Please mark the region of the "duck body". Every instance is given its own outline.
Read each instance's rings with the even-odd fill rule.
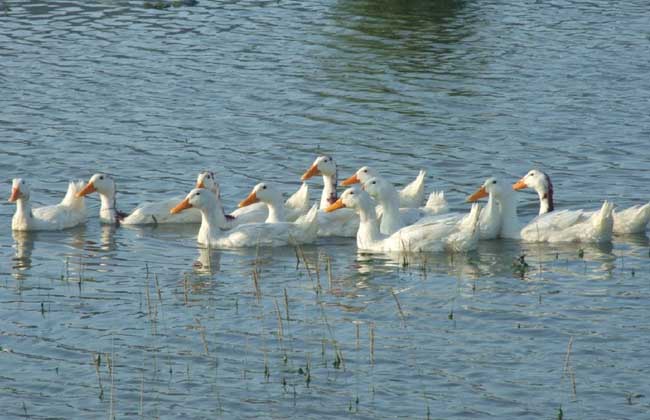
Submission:
[[[610,242],[612,238],[614,221],[613,216],[613,204],[605,201],[599,211],[565,210],[539,215],[524,227],[521,231],[521,240],[528,242],[580,242],[599,243]]]
[[[234,227],[228,231],[224,231],[219,227],[224,224],[220,200],[212,191],[204,189],[194,189],[187,195],[185,199],[171,210],[174,214],[192,208],[196,208],[201,212],[202,220],[196,242],[216,248],[240,248],[245,247],[268,246],[272,247],[310,243],[316,240],[318,231],[317,210],[315,206],[305,215],[300,217],[294,222],[288,222],[279,220],[266,222],[244,224]],[[268,209],[270,216],[282,218],[282,206],[277,207],[281,210],[276,214],[272,208]]]
[[[547,173],[534,169],[529,172],[513,185],[513,189],[520,190],[527,188],[531,188],[537,192],[540,204],[539,211],[539,216],[556,213],[553,199],[554,189],[550,178]],[[627,234],[644,233],[650,220],[650,202],[643,205],[638,205],[619,211],[613,211],[613,233],[618,235]],[[564,214],[558,218],[559,223],[573,219],[582,221],[595,215],[599,211],[567,210],[563,210]],[[544,220],[538,223],[548,224]],[[575,212],[575,214],[566,214],[568,213]]]
[[[389,235],[406,226],[416,223],[424,218],[435,215],[440,212],[446,212],[448,209],[447,203],[444,197],[444,193],[433,193],[427,202],[432,207],[408,208],[399,208],[400,200],[399,193],[391,183],[385,179],[380,177],[371,177],[363,183],[363,188],[378,204],[377,214],[380,214],[380,233]]]
[[[86,216],[85,199],[77,197],[77,193],[83,188],[83,182],[70,182],[65,197],[59,204],[41,207],[33,209],[30,202],[30,190],[27,182],[20,178],[15,178],[12,183],[12,192],[9,202],[16,202],[16,211],[12,218],[12,230],[21,231],[51,231],[67,229],[77,226],[85,222]]]
[[[404,227],[389,235],[381,233],[373,202],[367,192],[348,188],[337,201],[328,207],[327,211],[332,212],[337,211],[342,208],[353,208],[360,213],[360,225],[357,234],[357,248],[366,251],[389,252],[436,252],[447,251],[464,252],[475,248],[478,240],[478,224],[479,206],[474,206],[468,216],[462,220],[444,219],[434,222]]]
[[[170,210],[184,197],[174,197],[162,201],[143,203],[135,209],[129,214],[115,214],[119,220],[120,224],[127,225],[167,224],[172,223],[201,223],[201,217],[200,211],[194,209],[182,214],[174,215],[170,214]],[[101,218],[102,223],[113,224],[114,217],[109,216]]]

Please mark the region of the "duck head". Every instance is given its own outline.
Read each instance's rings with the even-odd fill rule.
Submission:
[[[77,197],[82,197],[97,191],[101,195],[111,197],[115,195],[116,189],[115,181],[113,179],[110,175],[102,173],[95,173],[90,179],[83,189],[77,193]]]
[[[210,171],[202,171],[198,174],[196,182],[195,188],[200,188],[207,189],[211,191],[218,196],[220,195],[220,187],[216,179],[214,172]]]
[[[10,202],[15,202],[19,199],[29,199],[30,195],[30,190],[29,186],[25,180],[21,178],[14,178],[12,181],[12,191],[10,196],[8,200]]]
[[[548,175],[540,170],[534,169],[530,171],[512,186],[513,190],[521,190],[527,188],[532,188],[537,192],[540,200],[540,215],[554,210],[553,189],[553,185]]]
[[[527,188],[531,188],[539,192],[545,192],[547,193],[553,189],[552,184],[549,176],[545,173],[537,169],[533,169],[525,175],[512,186],[513,190],[521,190]]]
[[[337,170],[336,165],[332,157],[325,155],[317,157],[309,169],[302,175],[301,180],[304,181],[318,175],[331,176],[335,176]]]
[[[325,209],[326,212],[332,212],[342,208],[349,208],[358,209],[371,202],[370,197],[367,192],[362,190],[358,188],[347,188],[336,201]]]
[[[364,166],[359,169],[351,176],[342,182],[341,185],[346,186],[352,185],[358,183],[364,183],[371,178],[378,176],[377,172],[368,166]]]
[[[491,195],[498,199],[502,198],[510,192],[509,188],[501,181],[494,177],[489,177],[483,184],[480,188],[467,198],[467,202],[475,202],[482,198],[487,197]]]
[[[196,208],[200,210],[204,210],[209,208],[211,204],[215,201],[214,195],[209,189],[201,188],[195,188],[178,204],[170,210],[170,214],[176,214],[190,208]]]
[[[244,207],[258,202],[269,203],[274,203],[281,202],[282,196],[280,192],[271,185],[263,182],[256,185],[248,196],[243,200],[239,203],[238,207]]]
[[[381,178],[377,177],[369,177],[363,184],[363,188],[373,199],[377,200],[381,198],[389,196],[391,192],[391,187],[387,181]]]

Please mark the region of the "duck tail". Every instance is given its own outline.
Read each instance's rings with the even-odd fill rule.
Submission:
[[[426,203],[425,207],[435,214],[439,214],[444,213],[448,211],[448,203],[446,199],[444,191],[433,191],[429,196]]]
[[[480,204],[474,203],[468,215],[463,218],[459,223],[458,227],[458,231],[449,236],[447,240],[447,248],[454,252],[465,252],[473,250],[477,247],[480,232],[479,223],[481,208]]]
[[[618,234],[624,234],[641,233],[645,232],[647,226],[650,221],[650,203],[641,206],[639,205],[614,213],[614,232]]]
[[[600,210],[593,215],[591,220],[593,226],[596,230],[597,235],[599,238],[599,242],[606,242],[612,239],[614,219],[613,214],[614,204],[605,200]]]
[[[309,187],[307,183],[302,183],[301,187],[288,198],[285,203],[285,207],[305,212],[309,209],[309,201],[310,203],[309,194]]]
[[[77,197],[77,193],[78,193],[85,187],[85,182],[80,180],[75,181],[71,181],[68,186],[68,189],[65,196],[61,202],[61,205],[67,206],[73,208],[73,209],[82,211],[85,210],[85,202],[84,197]]]
[[[473,234],[479,230],[478,227],[480,216],[481,211],[481,207],[479,203],[474,203],[471,208],[469,214],[463,219],[462,224],[462,228],[472,232]]]
[[[418,176],[410,183],[403,188],[400,192],[400,197],[408,196],[413,198],[416,202],[412,203],[412,207],[417,207],[421,206],[424,194],[424,180],[426,175],[426,171],[420,169]]]

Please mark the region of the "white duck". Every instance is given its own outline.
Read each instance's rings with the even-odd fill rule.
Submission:
[[[323,191],[322,191],[318,215],[319,230],[318,235],[322,237],[334,236],[351,237],[355,237],[359,226],[359,218],[353,209],[341,210],[335,213],[325,212],[326,208],[338,200],[337,189],[337,167],[332,157],[328,156],[318,156],[309,169],[302,175],[301,180],[305,181],[317,175],[321,175],[323,180]]]
[[[171,215],[169,211],[181,198],[173,198],[157,202],[145,203],[139,206],[129,214],[117,210],[116,203],[116,183],[110,175],[102,173],[96,173],[90,179],[83,189],[76,194],[80,197],[96,192],[99,194],[101,203],[100,210],[100,222],[106,224],[140,225],[147,224],[178,223],[201,223],[201,215],[199,211],[190,211],[182,215]],[[197,177],[196,185],[210,190],[219,195],[219,187],[213,172],[203,171]],[[227,218],[224,228],[229,227]]]
[[[32,209],[30,201],[30,189],[28,184],[24,179],[18,178],[14,178],[12,184],[12,192],[8,202],[16,202],[16,211],[12,219],[12,230],[23,231],[45,231],[60,230],[70,228],[76,226],[85,222],[86,218],[85,202],[83,198],[77,198],[77,194],[83,186],[83,182],[70,182],[65,196],[59,204],[41,207]]]
[[[598,212],[570,211],[563,211],[545,214],[538,216],[522,228],[517,215],[517,198],[512,188],[495,178],[488,178],[480,188],[467,199],[471,202],[492,195],[499,205],[501,217],[501,228],[499,234],[500,238],[520,239],[527,242],[576,242],[597,243],[611,241],[613,222],[612,213],[613,205],[606,201]]]
[[[613,232],[616,234],[629,234],[645,232],[647,226],[650,221],[650,202],[643,205],[637,205],[613,214]],[[541,171],[534,169],[529,172],[513,185],[513,189],[520,190],[527,188],[533,188],[538,194],[540,203],[539,216],[554,211],[553,190],[553,185],[548,175]]]
[[[480,206],[474,205],[470,213],[460,221],[444,219],[430,223],[410,226],[402,228],[391,235],[381,234],[377,219],[374,204],[367,192],[350,188],[343,193],[339,199],[328,207],[325,211],[332,212],[342,208],[352,208],[359,212],[360,218],[360,225],[357,235],[357,246],[360,250],[385,252],[406,251],[438,252],[443,251],[465,252],[475,248],[479,237],[478,224]]]
[[[280,202],[283,207],[283,212],[286,216],[286,221],[294,221],[309,211],[310,207],[309,188],[306,183],[302,183],[301,187],[288,198],[284,203]],[[268,219],[270,215],[268,206],[261,202],[256,202],[251,205],[240,207],[228,215],[234,218],[234,226],[249,223],[256,223],[263,222]]]
[[[399,191],[399,208],[418,208],[422,206],[424,195],[424,180],[426,175],[426,171],[420,170],[418,176],[409,184]],[[358,183],[364,183],[369,179],[375,177],[380,177],[379,173],[366,165],[358,170],[351,176],[341,183],[344,186],[349,186]]]
[[[406,226],[413,224],[426,217],[446,212],[448,209],[447,203],[442,192],[438,193],[433,192],[426,203],[432,207],[408,208],[399,208],[400,201],[398,192],[392,184],[386,179],[379,177],[372,177],[363,183],[363,188],[376,202],[381,208],[376,210],[381,212],[380,232],[389,235]]]
[[[314,242],[317,237],[317,210],[315,205],[305,216],[301,217],[295,222],[253,223],[240,225],[227,232],[222,231],[219,226],[224,223],[220,200],[212,191],[205,189],[193,189],[186,198],[169,211],[174,214],[179,213],[190,208],[196,208],[200,210],[202,215],[202,223],[196,240],[202,244],[217,248],[234,248],[264,246],[283,246]],[[277,203],[277,197],[272,194],[272,189],[262,187],[266,184],[259,184],[254,191],[256,199],[266,203]]]

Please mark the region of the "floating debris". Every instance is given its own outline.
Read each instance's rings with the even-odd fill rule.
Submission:
[[[522,279],[526,273],[529,269],[529,265],[526,261],[525,258],[526,256],[527,255],[523,254],[516,258],[515,258],[512,264],[513,269],[516,274],[518,274]]]

